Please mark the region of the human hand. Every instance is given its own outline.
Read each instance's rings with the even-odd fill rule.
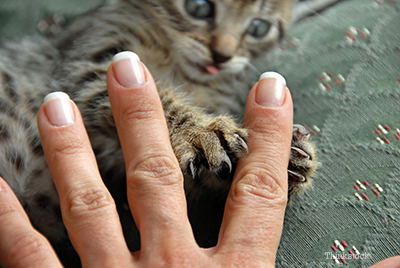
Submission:
[[[289,158],[292,133],[292,101],[289,91],[279,79],[264,78],[254,86],[249,95],[244,120],[245,125],[251,130],[248,145],[250,153],[239,161],[227,201],[217,246],[209,249],[198,248],[187,215],[182,173],[172,150],[162,106],[153,79],[146,68],[129,53],[118,55],[108,71],[109,96],[126,164],[128,199],[131,211],[141,235],[141,251],[131,253],[126,246],[114,201],[101,180],[94,155],[78,109],[65,95],[59,93],[46,100],[38,115],[38,125],[47,162],[60,197],[62,216],[70,238],[81,259],[83,267],[264,267],[273,267],[280,238],[287,199],[287,165]],[[0,179],[0,262],[3,267],[62,267],[47,240],[32,228],[26,215],[15,196],[4,181]]]
[[[370,267],[371,268],[400,268],[400,256],[395,256],[383,260],[377,263]]]

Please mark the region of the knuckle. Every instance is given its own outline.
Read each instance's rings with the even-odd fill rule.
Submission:
[[[64,137],[62,141],[55,145],[54,150],[52,157],[52,160],[62,160],[65,156],[78,154],[84,152],[86,147],[86,146],[85,142],[78,136],[76,136],[73,138]]]
[[[16,267],[21,267],[18,265],[29,263],[33,263],[37,260],[41,259],[43,255],[42,254],[50,249],[50,247],[46,239],[42,236],[37,233],[36,232],[33,236],[31,232],[27,232],[13,238],[13,241],[11,241],[11,245],[8,253],[9,259],[13,261]]]
[[[260,203],[261,202],[266,201],[272,201],[280,203],[284,205],[287,203],[287,193],[280,183],[277,181],[285,181],[274,174],[280,174],[276,173],[273,174],[263,169],[253,169],[240,178],[235,186],[234,195],[237,198],[241,200],[257,200],[261,199]]]
[[[251,129],[251,135],[270,144],[272,140],[273,141],[276,142],[276,139],[281,139],[278,137],[282,137],[282,125],[276,118],[272,117],[261,117],[256,120],[252,120],[251,122],[247,122],[246,126],[250,129]],[[275,138],[270,138],[273,137]]]
[[[9,216],[9,214],[15,213],[17,210],[16,206],[12,204],[0,204],[0,217],[5,217]]]
[[[98,211],[102,212],[105,210],[114,209],[115,205],[114,201],[109,193],[103,188],[89,188],[84,189],[72,190],[67,197],[66,203],[66,207],[65,211],[67,212],[69,218],[79,218],[84,217],[91,213],[97,212]]]
[[[121,110],[121,115],[122,123],[131,123],[135,121],[145,121],[152,120],[160,116],[157,107],[152,103],[148,100],[144,100],[139,104],[141,105],[128,105]]]
[[[133,188],[141,187],[149,183],[167,186],[175,185],[179,184],[180,186],[183,182],[183,179],[180,168],[176,161],[171,157],[164,155],[158,156],[149,156],[143,159],[131,166],[128,170],[128,181],[129,187],[135,187]]]
[[[277,138],[282,136],[282,131],[279,126],[274,125],[267,128],[265,126],[261,125],[262,126],[254,127],[253,131],[256,133],[257,133],[259,139],[263,141],[264,143],[269,144],[276,144],[276,141],[281,139]]]
[[[175,250],[167,252],[162,252],[159,254],[154,254],[148,267],[172,267],[176,268],[197,267],[205,267],[199,264],[203,263],[203,259],[194,251],[189,247],[183,248],[183,246],[174,244],[175,245],[171,247]],[[160,266],[161,262],[164,265]]]

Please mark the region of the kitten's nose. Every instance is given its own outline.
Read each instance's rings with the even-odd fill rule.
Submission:
[[[214,63],[219,64],[224,63],[228,61],[232,58],[232,55],[228,55],[221,51],[213,50],[215,49],[211,48],[212,56]]]
[[[237,39],[232,34],[228,33],[221,33],[219,34],[215,34],[212,39],[211,41],[210,50],[212,54],[213,61],[217,64],[221,64],[226,62],[230,60],[235,54],[237,50],[239,43]]]

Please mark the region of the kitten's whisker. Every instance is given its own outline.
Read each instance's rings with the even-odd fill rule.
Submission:
[[[253,70],[257,72],[259,74],[263,73],[254,65],[249,62],[248,61],[247,66],[248,66]]]
[[[332,24],[319,13],[328,7],[337,3],[338,2],[343,1],[341,0],[314,0],[312,1],[307,1],[303,3],[297,4],[297,5],[293,11],[292,24],[309,16],[312,14],[316,15],[322,18],[325,23],[329,26],[333,28],[334,28],[334,25]]]

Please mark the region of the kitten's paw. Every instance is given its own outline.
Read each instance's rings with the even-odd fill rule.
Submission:
[[[320,163],[317,161],[315,145],[310,141],[310,135],[306,128],[301,125],[293,125],[293,134],[291,148],[291,154],[288,168],[289,182],[288,187],[289,193],[289,197],[295,193],[299,193],[311,185],[311,178],[314,174]]]
[[[206,124],[199,126],[194,126],[189,132],[186,141],[174,147],[183,172],[188,175],[194,178],[198,178],[203,171],[209,171],[215,174],[222,180],[229,178],[234,171],[237,161],[248,148],[245,141],[248,136],[247,130],[238,126],[231,117],[223,116],[218,116]]]

